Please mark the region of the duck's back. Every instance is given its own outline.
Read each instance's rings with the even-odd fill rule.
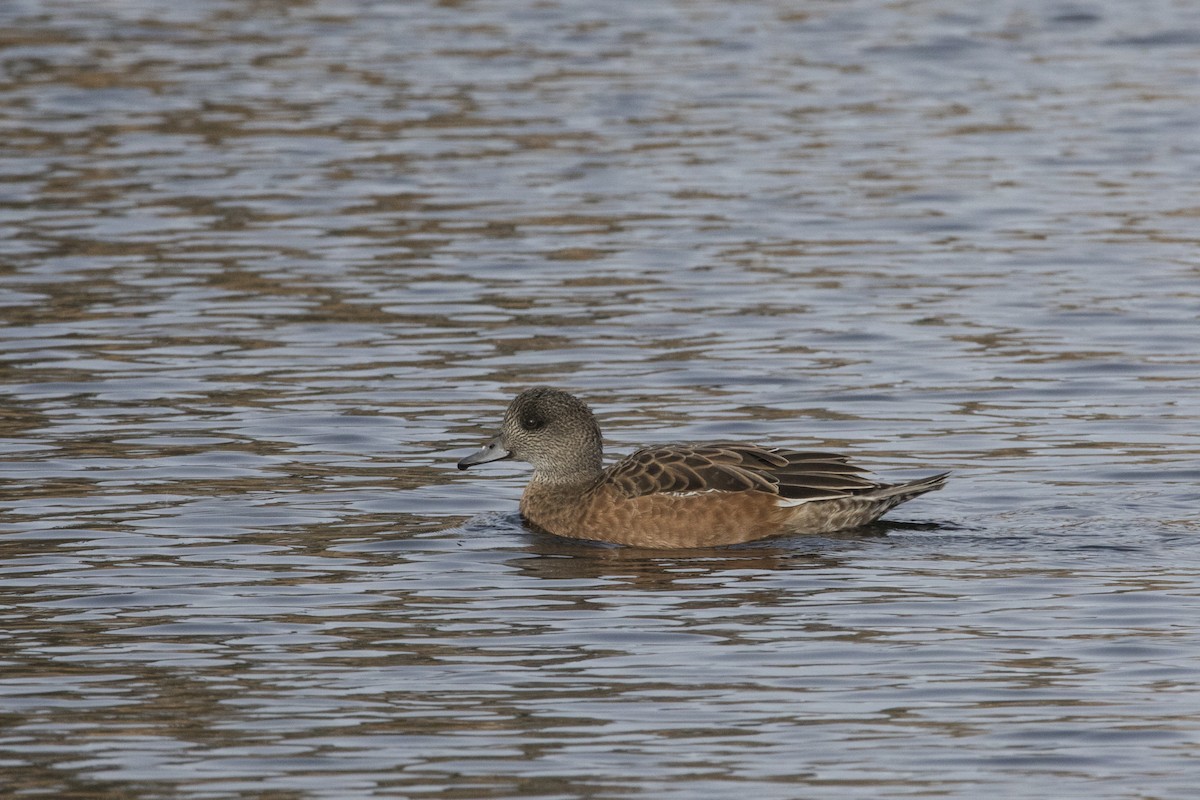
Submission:
[[[666,445],[642,449],[619,461],[605,471],[605,480],[625,496],[629,498],[660,494],[697,494],[710,492],[731,493],[752,492],[773,495],[779,500],[801,502],[842,497],[872,491],[882,485],[861,476],[865,469],[850,464],[847,457],[831,453],[770,448],[735,442],[719,442],[697,445]]]

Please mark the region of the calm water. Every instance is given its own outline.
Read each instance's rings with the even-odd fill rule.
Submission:
[[[1029,798],[1189,798],[1200,772],[1200,7],[1188,2],[840,2],[461,2],[9,0],[0,6],[0,786],[3,797],[101,798]],[[597,408],[614,454],[654,441],[723,438],[843,448],[888,478],[954,469],[953,483],[866,531],[700,552],[644,553],[559,542],[523,531],[515,512],[526,469],[509,463],[460,475],[453,461],[475,448],[516,390],[538,382],[574,389]]]

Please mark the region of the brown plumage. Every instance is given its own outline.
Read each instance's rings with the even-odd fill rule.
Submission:
[[[733,544],[788,533],[827,533],[865,525],[900,503],[943,486],[947,472],[903,484],[884,484],[862,477],[865,470],[849,463],[847,456],[729,442],[689,445],[662,445],[639,450],[604,470],[600,431],[589,408],[572,394],[541,386],[521,393],[509,406],[499,434],[476,453],[459,461],[459,468],[511,457],[531,463],[535,470],[519,504],[522,515],[534,528],[560,536],[652,548],[706,547]]]

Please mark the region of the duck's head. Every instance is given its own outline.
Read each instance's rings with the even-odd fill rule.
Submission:
[[[509,405],[497,435],[485,443],[479,451],[460,460],[457,467],[463,470],[475,465],[509,458],[530,463],[538,479],[549,481],[574,480],[581,474],[594,474],[600,470],[602,451],[601,435],[593,414],[585,403],[567,392],[549,387],[537,387],[523,391]]]

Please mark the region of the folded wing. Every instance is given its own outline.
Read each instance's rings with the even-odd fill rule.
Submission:
[[[882,485],[861,476],[865,470],[849,463],[847,457],[837,454],[762,447],[739,443],[714,443],[699,445],[673,445],[648,448],[635,452],[607,470],[608,481],[628,498],[654,494],[691,494],[705,492],[763,492],[777,495],[785,500],[802,501],[838,498],[879,489]]]

